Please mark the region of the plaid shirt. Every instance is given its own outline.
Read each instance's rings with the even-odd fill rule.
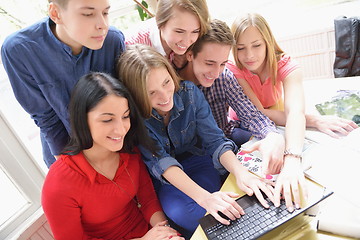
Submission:
[[[215,80],[213,85],[207,88],[199,85],[200,90],[202,91],[210,106],[214,117],[218,125],[224,132],[227,137],[229,137],[235,127],[240,127],[249,131],[257,138],[263,139],[270,132],[278,132],[274,123],[260,111],[256,107],[245,94],[234,75],[228,68],[225,68],[219,77]],[[239,119],[238,121],[232,120],[228,121],[228,109],[229,105],[236,112]]]

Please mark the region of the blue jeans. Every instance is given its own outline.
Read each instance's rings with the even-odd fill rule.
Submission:
[[[168,218],[186,231],[179,231],[186,237],[190,237],[193,233],[199,224],[198,220],[206,214],[206,210],[199,205],[192,199],[174,186],[169,184],[164,184],[159,186],[158,193],[158,197],[161,203],[163,209]],[[180,162],[184,168],[184,172],[196,183],[203,188],[212,193],[220,190],[221,185],[220,180],[220,176],[217,170],[214,168],[211,157],[207,155],[208,156],[192,156]]]
[[[243,144],[248,141],[252,135],[252,133],[247,130],[245,130],[241,128],[234,128],[232,133],[231,134],[230,139],[234,141],[236,145],[240,148],[242,144]]]

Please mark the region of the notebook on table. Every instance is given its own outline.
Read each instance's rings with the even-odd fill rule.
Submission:
[[[245,195],[236,200],[243,209],[244,209],[245,213],[241,218],[231,221],[230,225],[224,225],[218,222],[212,215],[208,214],[199,220],[200,225],[208,239],[237,239],[283,239],[310,222],[316,213],[314,209],[321,202],[334,193],[330,190],[312,181],[307,180],[308,185],[309,197],[307,202],[303,208],[295,210],[291,213],[287,211],[284,200],[281,201],[281,206],[277,208],[269,201],[270,209],[265,209],[254,196]]]

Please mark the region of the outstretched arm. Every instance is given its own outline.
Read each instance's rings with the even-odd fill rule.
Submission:
[[[335,116],[313,115],[307,114],[306,117],[306,126],[309,127],[313,127],[322,132],[329,135],[330,136],[335,138],[339,138],[342,135],[347,135],[352,131],[357,128],[358,128],[357,124],[353,121]]]
[[[246,80],[238,79],[241,86],[243,86],[245,92],[258,108],[278,125],[282,125],[285,126],[285,148],[291,152],[300,154],[302,152],[305,128],[304,99],[302,80],[302,75],[300,69],[294,69],[284,80],[284,111],[269,109],[264,109],[262,105]],[[293,194],[296,207],[300,206],[300,197],[298,193],[299,187],[301,187],[306,195],[306,188],[300,160],[299,158],[292,155],[286,155],[283,160],[282,170],[277,180],[274,194],[276,205],[280,204],[280,192],[284,195],[288,209],[292,211],[294,207],[293,207],[291,195]],[[265,165],[263,169],[266,169],[266,162],[268,165],[268,169],[272,170],[276,169],[281,170],[278,168],[274,168],[272,163],[267,163],[265,156],[263,156]],[[255,144],[247,151],[260,150],[262,142]],[[268,171],[268,173],[276,173],[274,172]]]
[[[299,194],[299,189],[303,189],[304,195],[307,195],[304,176],[301,164],[301,157],[296,155],[301,155],[303,147],[306,121],[305,118],[305,105],[302,80],[302,74],[300,69],[296,69],[288,75],[283,81],[284,87],[284,110],[286,122],[285,127],[285,136],[286,142],[285,147],[288,153],[284,157],[284,163],[283,168],[277,180],[275,188],[275,202],[279,204],[280,202],[280,193],[282,193],[289,211],[293,211],[294,208],[292,198],[292,194],[294,198],[295,207],[299,209],[301,196]]]
[[[356,123],[350,120],[349,120],[335,116],[325,116],[319,115],[305,114],[306,122],[306,127],[311,127],[330,136],[335,138],[339,138],[339,134],[342,135],[348,135],[350,132],[358,127]],[[281,126],[285,126],[287,117],[285,112],[280,110],[272,109],[265,109],[245,79],[238,79],[238,81],[243,88],[245,93],[259,110],[262,112],[278,125]],[[294,70],[294,75],[297,75],[296,70]],[[290,73],[288,77],[292,78]]]

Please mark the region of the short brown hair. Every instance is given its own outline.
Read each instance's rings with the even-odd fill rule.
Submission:
[[[173,11],[175,8],[186,11],[192,13],[198,17],[200,22],[200,37],[208,31],[209,27],[210,16],[206,0],[159,0],[157,5],[157,9],[155,17],[156,19],[157,25],[159,29],[164,26],[167,22],[173,15]]]
[[[235,43],[233,35],[229,27],[226,23],[222,21],[217,19],[213,19],[210,24],[210,28],[206,34],[201,37],[196,41],[191,49],[192,53],[193,53],[194,57],[201,51],[204,44],[207,43],[215,43],[225,45],[233,46]]]
[[[179,84],[180,78],[175,71],[168,60],[162,55],[156,51],[153,47],[141,44],[135,44],[133,45],[127,45],[127,49],[121,55],[117,64],[117,73],[118,77],[130,91],[141,113],[144,118],[150,118],[151,116],[152,108],[146,87],[147,79],[151,69],[163,67],[167,69],[174,82],[175,88],[175,93],[179,88]]]
[[[70,0],[48,0],[49,3],[52,3],[53,2],[59,5],[60,7],[65,9],[66,8],[69,1]]]

